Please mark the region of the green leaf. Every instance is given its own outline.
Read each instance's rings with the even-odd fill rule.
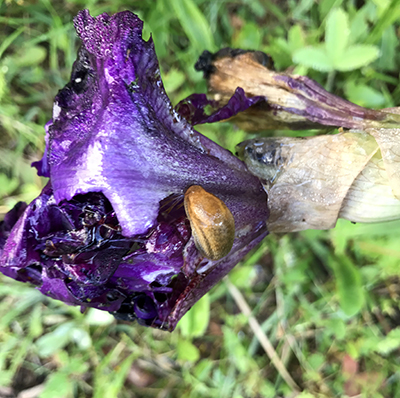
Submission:
[[[329,72],[334,70],[334,66],[332,62],[326,53],[324,48],[320,47],[306,47],[296,51],[293,55],[293,62],[324,72]]]
[[[274,64],[277,70],[281,70],[287,68],[293,64],[292,57],[292,53],[289,42],[282,38],[275,38],[269,46],[265,47],[265,51],[271,56],[274,61]],[[301,46],[300,48],[305,47]]]
[[[297,398],[315,398],[315,395],[312,394],[306,391],[301,392],[298,396],[297,394]]]
[[[389,5],[380,9],[384,12],[379,17],[375,24],[373,25],[373,29],[370,34],[366,40],[367,44],[372,44],[378,42],[382,36],[383,32],[397,20],[400,16],[400,6],[399,8],[400,0],[392,0]]]
[[[379,341],[376,347],[376,351],[382,355],[386,355],[400,347],[400,328],[396,328],[396,329],[391,330],[387,336],[382,340]]]
[[[193,345],[190,341],[184,340],[179,340],[177,346],[177,355],[179,360],[184,361],[196,362],[200,357],[200,353],[197,347]]]
[[[278,396],[277,393],[277,392],[273,384],[268,380],[264,379],[260,388],[260,391],[263,397],[274,397]]]
[[[74,322],[68,322],[57,327],[53,332],[44,335],[37,340],[36,343],[39,355],[43,357],[47,357],[51,355],[68,344],[70,342],[72,333],[75,326]]]
[[[169,3],[173,8],[178,19],[182,27],[190,41],[192,46],[196,48],[200,52],[204,50],[215,51],[215,45],[213,36],[209,25],[205,17],[193,0],[175,0]]]
[[[75,327],[71,332],[71,340],[75,342],[79,347],[82,350],[88,349],[92,344],[92,341],[90,336],[88,332],[80,327]]]
[[[84,362],[79,354],[75,357],[71,355],[71,351],[70,353],[64,352],[66,351],[61,351],[60,354],[62,354],[57,356],[57,360],[61,363],[60,358],[65,354],[66,358],[62,360],[65,363],[62,367],[63,372],[65,373],[74,374],[74,376],[85,373],[89,370],[90,366],[89,362]]]
[[[63,398],[72,397],[72,389],[73,385],[69,379],[67,374],[62,372],[58,372],[50,375],[47,380],[45,384],[45,388],[39,396],[41,398]]]
[[[5,77],[5,74],[8,69],[8,68],[0,65],[0,103],[1,101],[5,95],[8,89]]]
[[[360,272],[345,255],[337,255],[339,256],[329,258],[329,262],[335,274],[337,291],[339,298],[340,305],[344,313],[348,316],[353,316],[359,312],[364,305],[365,299]]]
[[[318,5],[320,17],[320,20],[323,20],[328,14],[333,7],[340,7],[340,6],[343,2],[343,0],[322,0],[317,3],[319,3]]]
[[[32,311],[31,313],[29,327],[30,335],[33,337],[38,337],[43,333],[42,316],[42,311],[40,306],[35,306]]]
[[[7,370],[2,370],[2,371],[0,374],[0,386],[9,386],[12,382],[14,374],[14,372],[12,371]]]
[[[24,67],[36,65],[40,64],[47,56],[47,52],[45,48],[41,46],[34,46],[30,47],[26,47],[21,50],[18,55],[13,57],[16,66],[20,67]]]
[[[7,36],[3,40],[0,45],[0,58],[1,58],[4,52],[13,42],[27,27],[28,26],[21,26],[20,28],[16,30],[11,34]]]
[[[340,8],[338,8],[331,11],[328,16],[326,25],[325,44],[327,55],[331,59],[332,63],[337,64],[342,58],[348,44],[349,35],[350,33],[348,17],[346,13]]]
[[[329,335],[333,335],[336,339],[340,340],[345,338],[346,334],[346,327],[345,323],[342,319],[338,318],[333,318],[335,319],[328,319],[326,322],[326,329]]]
[[[254,267],[255,266],[249,265],[242,265],[240,266],[235,268],[230,274],[230,279],[231,281],[236,287],[241,288],[246,288],[250,286],[250,281],[255,278],[256,274]]]
[[[0,176],[0,198],[9,195],[17,188],[19,184],[19,180],[17,178],[13,178],[9,179],[6,175],[1,173]]]
[[[378,18],[383,16],[383,14],[387,9],[390,4],[390,0],[372,0],[372,1],[377,7],[377,14]]]
[[[350,25],[350,29],[349,44],[352,44],[357,42],[358,41],[364,41],[368,34],[368,25],[366,21],[366,14],[364,9],[360,9],[357,13],[352,19]]]
[[[260,48],[262,39],[262,32],[257,24],[251,22],[247,22],[241,29],[238,35],[234,38],[233,42],[233,46],[239,48],[257,49]]]
[[[206,294],[188,311],[180,321],[178,325],[180,329],[183,336],[188,337],[198,337],[203,335],[206,330],[208,326],[210,315],[210,303],[209,296],[210,295]]]
[[[290,52],[293,52],[305,46],[305,40],[304,33],[300,25],[295,25],[289,29],[288,36],[288,45]]]
[[[292,12],[293,18],[295,20],[300,20],[305,19],[309,17],[310,10],[314,4],[314,0],[302,0],[298,1],[295,7]]]
[[[247,356],[247,353],[245,348],[242,344],[237,333],[234,332],[231,327],[223,326],[224,340],[224,345],[227,352],[232,359],[235,364],[236,368],[242,373],[246,373],[250,369],[251,365],[251,358]]]
[[[94,308],[90,308],[87,312],[87,313],[85,317],[85,323],[92,326],[106,326],[112,324],[115,320],[115,318],[109,313],[105,311],[98,310]]]
[[[323,365],[326,361],[326,357],[322,353],[316,352],[318,353],[311,354],[307,359],[308,362],[311,367],[316,371],[318,371]]]
[[[343,223],[341,219],[337,224],[337,228],[335,228],[329,231],[330,235],[331,241],[334,247],[334,252],[337,254],[343,254],[348,244],[348,237],[346,233],[343,233],[343,231],[347,232],[350,234],[352,233],[351,226],[355,226],[353,224],[347,223]]]
[[[186,77],[184,73],[174,68],[171,68],[167,73],[163,75],[163,82],[165,89],[167,92],[169,94],[173,92],[179,88],[183,84],[184,84]]]
[[[345,92],[348,100],[357,104],[364,107],[377,108],[381,106],[385,103],[385,98],[382,93],[375,89],[369,86],[361,84],[358,85],[353,82],[355,81],[351,81],[345,85]]]
[[[194,376],[202,382],[204,382],[208,381],[213,370],[214,366],[213,362],[208,359],[210,358],[204,358],[199,361],[194,367]]]
[[[133,361],[137,358],[137,353],[132,353],[115,367],[109,378],[105,388],[101,390],[97,389],[94,398],[100,397],[115,398],[119,398],[122,387],[127,378],[128,373],[132,366]]]
[[[377,64],[380,70],[396,70],[396,61],[395,63],[396,55],[396,51],[398,44],[398,39],[396,35],[395,28],[394,26],[389,26],[384,32],[382,36],[381,44],[380,49],[381,53]]]
[[[338,61],[338,63],[335,63],[335,69],[342,71],[348,71],[360,68],[360,67],[365,66],[377,59],[379,55],[379,51],[378,47],[371,45],[355,45],[347,48],[341,60]]]
[[[245,3],[252,11],[256,16],[260,18],[264,17],[267,12],[267,6],[261,3],[263,2],[259,0],[244,0],[243,3]]]

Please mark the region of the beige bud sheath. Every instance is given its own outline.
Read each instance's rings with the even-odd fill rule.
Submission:
[[[268,221],[268,229],[272,232],[291,232],[309,229],[329,229],[334,227],[339,217],[356,222],[376,222],[400,219],[400,202],[396,197],[377,141],[372,135],[359,131],[303,138],[263,138],[246,141],[238,146],[239,156],[245,161],[251,172],[260,178],[268,195],[268,202],[270,209],[270,217]]]

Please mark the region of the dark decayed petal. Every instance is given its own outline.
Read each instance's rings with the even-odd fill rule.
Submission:
[[[252,106],[258,103],[265,102],[265,97],[257,96],[247,98],[243,89],[238,87],[235,92],[225,105],[221,104],[219,101],[208,99],[205,94],[193,94],[177,104],[176,109],[178,113],[184,117],[193,125],[218,122],[219,121],[226,120],[235,116],[241,112],[245,111]]]
[[[46,125],[46,149],[42,160],[34,164],[40,174],[51,178],[41,195],[26,207],[14,208],[0,226],[0,271],[14,279],[35,284],[44,294],[68,303],[109,310],[117,317],[171,330],[190,307],[237,264],[244,255],[267,235],[266,222],[268,215],[266,195],[258,179],[249,173],[245,164],[230,153],[194,130],[183,117],[174,110],[163,88],[152,41],[145,42],[141,37],[142,23],[133,13],[125,12],[110,16],[103,14],[94,19],[87,11],[81,11],[75,19],[76,30],[82,42],[69,82],[55,97],[52,120]],[[185,191],[192,185],[198,185],[224,202],[233,215],[235,226],[235,238],[229,255],[217,260],[209,260],[197,249],[183,204]]]
[[[24,212],[27,206],[25,202],[20,202],[15,205],[13,209],[8,212],[5,216],[4,220],[0,224],[0,256],[1,256],[5,243],[10,234],[12,229],[19,219]]]

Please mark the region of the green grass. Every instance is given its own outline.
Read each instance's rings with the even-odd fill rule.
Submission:
[[[264,335],[273,346],[282,366],[302,391],[302,397],[330,397],[360,394],[364,397],[400,397],[399,373],[400,327],[400,251],[399,246],[400,222],[372,225],[355,225],[341,220],[334,230],[271,236],[229,275],[229,282],[222,282],[182,320],[180,328],[171,334],[117,321],[106,313],[92,310],[82,315],[79,309],[46,298],[29,286],[0,276],[0,397],[16,397],[19,392],[39,385],[39,398],[101,397],[191,397],[223,398],[295,396],[281,368],[275,366],[264,350],[240,304],[247,302]],[[173,103],[194,92],[206,92],[206,86],[200,73],[194,71],[193,65],[204,48],[212,51],[228,46],[262,50],[272,55],[279,71],[294,66],[297,73],[307,74],[335,93],[365,106],[386,107],[400,105],[398,39],[400,12],[400,1],[303,0],[299,1],[225,0],[164,0],[14,1],[0,3],[0,217],[19,200],[29,201],[38,195],[44,183],[29,165],[40,158],[44,148],[44,125],[50,117],[54,95],[67,82],[78,45],[71,19],[81,8],[89,8],[93,16],[103,12],[113,13],[128,9],[138,14],[145,22],[145,38],[152,32],[166,89]],[[247,135],[227,123],[201,127],[201,131],[231,149]],[[364,45],[364,53],[356,62],[348,57],[346,49]],[[346,28],[351,32],[349,38],[341,37]],[[310,60],[310,51],[320,58]],[[241,291],[239,298],[231,283]],[[342,11],[331,11],[340,6]]]

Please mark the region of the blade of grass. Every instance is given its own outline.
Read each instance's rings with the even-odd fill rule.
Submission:
[[[25,26],[22,26],[10,35],[4,39],[1,45],[0,46],[0,58],[1,58],[4,52],[19,35],[25,30]]]
[[[300,392],[300,388],[293,379],[275,350],[273,346],[258,322],[252,315],[251,310],[249,306],[240,291],[230,282],[228,278],[225,278],[224,280],[232,297],[242,313],[248,318],[249,325],[259,341],[264,350],[270,359],[272,363],[283,379],[295,392]]]
[[[391,26],[400,16],[400,0],[392,0],[392,1],[378,21],[374,26],[371,32],[365,41],[365,44],[373,44],[378,42],[382,37],[383,33],[387,27]]]

